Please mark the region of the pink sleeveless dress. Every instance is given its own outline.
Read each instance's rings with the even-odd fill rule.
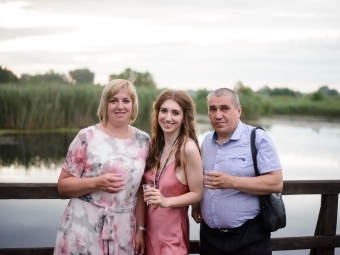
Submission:
[[[146,211],[146,232],[145,236],[146,250],[146,255],[188,255],[189,251],[189,230],[188,207],[164,208],[159,207],[155,209],[152,205],[148,205]],[[175,165],[175,160],[173,162],[167,165],[162,173],[159,185],[159,189],[164,197],[172,197],[181,195],[188,192],[188,186],[183,184],[178,180],[174,169]],[[144,173],[144,179],[145,183],[153,183],[154,179],[154,171],[149,171]]]

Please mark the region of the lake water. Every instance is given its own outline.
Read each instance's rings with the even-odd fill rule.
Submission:
[[[304,118],[300,117],[288,118],[277,118],[263,119],[251,124],[264,127],[273,140],[279,153],[283,169],[284,180],[317,180],[340,179],[340,120],[327,120],[319,118]],[[60,170],[60,166],[70,142],[75,134],[65,134],[5,135],[0,136],[0,182],[49,182],[56,183]],[[54,246],[57,231],[61,217],[68,200],[0,200],[0,247],[45,247]],[[287,227],[271,234],[273,237],[304,236],[313,235],[320,206],[321,195],[287,196],[283,197],[285,202],[287,214]],[[190,240],[199,240],[199,226],[190,218],[191,227]],[[297,251],[281,251],[273,252],[274,255],[300,255],[309,254],[309,250],[299,250]],[[199,124],[199,139],[202,140],[205,134],[211,130],[210,124]],[[340,226],[338,219],[337,234],[339,234]],[[336,254],[340,255],[340,248],[336,248]]]

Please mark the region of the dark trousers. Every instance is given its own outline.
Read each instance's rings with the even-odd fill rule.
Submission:
[[[261,217],[259,215],[253,219],[246,222],[240,227],[226,231],[221,231],[218,229],[213,229],[203,222],[201,223],[200,230],[200,255],[271,255],[272,253],[271,243],[270,239],[271,233],[263,229]]]

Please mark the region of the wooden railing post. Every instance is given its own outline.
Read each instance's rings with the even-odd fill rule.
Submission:
[[[336,234],[337,219],[338,201],[338,194],[325,194],[321,196],[321,205],[317,223],[314,235],[317,236],[335,236]],[[320,248],[310,250],[310,255],[334,255],[335,247],[330,248]]]

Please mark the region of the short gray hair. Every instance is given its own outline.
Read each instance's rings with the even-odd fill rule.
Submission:
[[[238,96],[236,92],[228,88],[220,88],[208,94],[207,99],[208,100],[211,96],[215,96],[218,97],[226,95],[230,95],[232,99],[232,101],[235,107],[241,106],[240,105],[240,101]]]

